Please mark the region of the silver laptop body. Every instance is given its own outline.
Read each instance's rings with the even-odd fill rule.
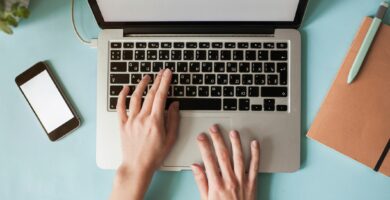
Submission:
[[[162,62],[164,68],[173,63],[179,80],[172,88],[172,93],[170,98],[213,99],[213,104],[221,103],[220,107],[208,110],[207,105],[203,108],[192,110],[188,108],[181,111],[181,118],[177,142],[162,166],[162,170],[176,171],[190,169],[190,164],[202,162],[196,142],[197,135],[202,132],[206,132],[212,124],[220,124],[226,142],[230,144],[227,135],[229,130],[234,129],[240,132],[247,164],[250,156],[249,147],[251,139],[259,139],[261,148],[261,163],[260,172],[292,172],[298,170],[300,166],[301,101],[301,43],[300,34],[297,29],[301,23],[307,2],[306,0],[296,0],[295,4],[296,10],[292,21],[281,21],[251,22],[246,25],[245,21],[224,22],[216,21],[210,23],[199,21],[195,23],[189,22],[163,22],[153,23],[149,21],[145,22],[111,21],[116,17],[108,17],[110,12],[101,8],[124,1],[118,0],[103,3],[108,0],[88,0],[98,22],[102,29],[98,39],[97,106],[96,162],[101,169],[115,169],[121,164],[121,153],[118,120],[113,101],[117,97],[113,88],[124,84],[137,85],[133,82],[133,74],[153,74],[154,62]],[[200,83],[194,83],[193,74],[213,74],[217,77],[211,85],[217,85],[220,75],[226,74],[228,78],[226,85],[221,86],[222,90],[220,96],[209,96],[213,91],[207,85],[204,77]],[[184,44],[183,48],[177,48],[182,51],[181,57],[173,59],[172,52],[179,43]],[[179,73],[179,62],[188,63],[187,71]],[[237,85],[231,82],[233,78],[232,74],[238,74],[242,78]],[[206,62],[211,63],[212,68],[210,72],[204,73],[203,68]],[[233,87],[234,91],[231,96],[225,96],[225,87]],[[203,85],[208,90],[207,97],[202,96],[199,88]],[[183,54],[185,50],[194,51],[194,58],[188,60],[188,55]],[[249,90],[251,86],[259,88],[258,94],[253,93],[248,97]],[[184,87],[183,96],[175,96],[176,88]],[[225,103],[225,99],[237,100],[236,107]],[[206,51],[206,58],[198,60],[198,51]],[[181,82],[186,73],[191,79],[187,85]],[[223,63],[224,70],[216,72],[216,63]],[[169,57],[163,59],[160,54],[164,51],[169,51]],[[218,58],[213,58],[211,54],[215,46],[214,52],[218,52]],[[122,79],[118,74],[128,74],[129,79]],[[194,96],[186,86],[196,88]],[[275,4],[273,12],[283,12],[278,10],[279,4]],[[235,60],[240,52],[243,52],[243,59]],[[237,67],[232,72],[230,68],[236,61]],[[126,62],[126,71],[121,71],[122,64]],[[145,52],[145,57],[139,57],[138,52]],[[245,93],[241,93],[237,87],[245,88]],[[137,62],[138,68],[129,69]],[[265,58],[260,54],[265,52],[269,55]],[[262,67],[253,72],[255,65]],[[230,57],[221,54],[223,50],[228,56],[230,50]],[[291,2],[287,0],[279,0],[275,2]],[[244,80],[244,76],[253,78],[249,80]],[[188,50],[189,45],[197,44]],[[257,77],[266,77],[260,81]],[[220,49],[216,44],[223,44]],[[135,72],[130,70],[146,70]],[[148,46],[156,43],[158,46]],[[280,56],[280,52],[287,53]],[[245,68],[249,64],[249,71]],[[148,67],[149,60],[152,65]],[[154,49],[157,54],[153,55]],[[287,69],[287,73],[282,72]]]

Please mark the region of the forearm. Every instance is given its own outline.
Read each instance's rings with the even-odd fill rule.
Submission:
[[[140,171],[136,172],[129,169],[124,166],[118,168],[114,182],[112,194],[110,200],[139,200],[143,199],[145,194],[152,179],[153,173]]]

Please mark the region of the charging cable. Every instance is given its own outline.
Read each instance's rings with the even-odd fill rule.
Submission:
[[[75,21],[74,12],[75,5],[74,1],[76,0],[71,0],[71,19],[74,31],[81,43],[82,43],[91,47],[92,48],[97,48],[97,39],[92,39],[88,40],[82,37],[80,33],[77,28]]]

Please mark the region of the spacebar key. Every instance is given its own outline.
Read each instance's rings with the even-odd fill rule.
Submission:
[[[222,100],[221,99],[209,98],[196,98],[198,99],[192,98],[168,98],[167,100],[166,107],[168,107],[171,103],[175,101],[179,101],[180,106],[180,110],[221,110],[222,106],[221,105]]]

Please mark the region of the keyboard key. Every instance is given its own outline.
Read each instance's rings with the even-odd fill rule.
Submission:
[[[216,42],[212,43],[212,48],[222,48],[223,45],[222,42]]]
[[[159,48],[159,43],[157,42],[149,42],[148,44],[148,48]]]
[[[163,62],[153,62],[153,68],[152,66],[153,72],[159,72],[162,68],[163,70]]]
[[[239,110],[246,111],[248,111],[250,108],[250,100],[248,99],[239,99]]]
[[[149,62],[141,62],[141,67],[140,65],[141,72],[150,72],[151,70],[151,63]]]
[[[215,84],[216,82],[216,81],[215,78],[216,80],[215,74],[205,74],[205,84]]]
[[[231,60],[231,51],[227,50],[222,50],[221,53],[221,57],[220,55],[221,60]]]
[[[269,43],[264,43],[264,48],[267,49],[273,49],[275,45],[276,44],[272,43],[268,42]]]
[[[121,51],[119,50],[111,50],[111,60],[120,60],[121,58]]]
[[[209,87],[207,86],[199,86],[198,89],[198,95],[202,97],[209,96]]]
[[[126,72],[127,70],[127,63],[125,62],[111,62],[110,65],[110,71],[115,72]]]
[[[225,72],[225,63],[221,62],[215,62],[214,65],[214,72]]]
[[[238,44],[238,48],[248,48],[249,47],[249,43],[245,42],[241,42],[239,43]]]
[[[248,90],[248,96],[251,97],[259,97],[259,87],[249,87]]]
[[[173,87],[171,85],[168,89],[167,95],[169,96],[167,97],[172,97],[173,95],[172,91]]]
[[[145,51],[143,50],[136,50],[135,53],[135,60],[144,60],[145,58]]]
[[[144,92],[143,90],[142,96],[146,96],[148,92],[148,88],[145,88]]]
[[[226,74],[217,74],[217,84],[221,84],[226,85],[228,82],[228,75]]]
[[[267,78],[267,84],[270,85],[277,85],[278,83],[278,76],[276,75],[268,75]]]
[[[209,50],[208,53],[208,60],[218,60],[218,51],[216,50]]]
[[[183,55],[184,60],[194,60],[194,51],[192,50],[184,50]]]
[[[260,44],[262,43],[254,42],[256,43],[251,43],[251,48],[258,49],[260,49],[262,45]]]
[[[286,43],[277,43],[277,48],[280,49],[286,49],[288,46],[288,44]]]
[[[276,110],[279,111],[287,111],[287,107],[288,109],[287,105],[277,105]]]
[[[223,87],[223,94],[226,98],[227,95],[227,97],[231,97],[234,96],[234,87],[232,86],[227,86]]]
[[[262,87],[261,90],[261,96],[264,97],[287,97],[288,95],[288,88],[286,87]]]
[[[174,86],[173,88],[173,92],[174,96],[184,96],[184,86]]]
[[[174,48],[184,48],[184,43],[182,42],[175,42],[174,44]]]
[[[199,48],[209,48],[210,47],[210,43],[208,42],[200,42],[199,44]]]
[[[123,59],[124,60],[132,60],[133,58],[133,51],[131,50],[124,50],[123,53],[123,57],[122,55]]]
[[[196,96],[197,94],[197,87],[195,86],[186,86],[186,96]]]
[[[243,60],[244,59],[243,56],[243,51],[239,50],[234,50],[233,53],[233,60]]]
[[[165,69],[169,69],[173,72],[177,71],[175,70],[176,66],[175,68],[176,63],[174,62],[165,62]]]
[[[254,81],[255,84],[258,85],[265,85],[266,80],[266,76],[263,74],[255,74]]]
[[[192,74],[192,84],[196,84],[195,85],[199,84],[203,84],[203,74]]]
[[[237,72],[238,70],[237,63],[233,62],[228,62],[227,65],[227,72]]]
[[[237,99],[223,99],[223,109],[226,110],[237,110]]]
[[[196,60],[206,60],[207,59],[206,52],[207,54],[206,50],[197,50],[196,53]]]
[[[137,42],[136,44],[136,48],[146,48],[146,43],[144,42]]]
[[[236,44],[232,42],[226,42],[225,44],[225,48],[235,48]]]
[[[121,48],[122,44],[119,42],[112,42],[111,44],[111,48]]]
[[[189,74],[180,74],[179,80],[180,78],[180,84],[190,84],[191,80],[191,75]]]
[[[222,94],[222,88],[219,86],[212,86],[211,89],[211,96],[214,97],[220,97]]]
[[[189,68],[190,72],[200,72],[200,63],[198,62],[191,62]]]
[[[271,51],[271,59],[274,60],[282,60],[284,61],[288,59],[288,52],[286,51]]]
[[[110,109],[116,109],[116,105],[117,105],[118,98],[110,98]]]
[[[180,106],[180,110],[221,110],[221,104],[222,100],[221,99],[211,98],[168,98],[167,101],[166,107],[168,107],[169,106],[171,102],[178,101]]]
[[[262,105],[255,105],[255,104],[251,106],[251,110],[254,111],[261,111],[262,109]]]
[[[212,63],[210,62],[203,62],[202,65],[202,72],[212,72]]]
[[[172,50],[171,53],[171,60],[181,60],[182,58],[182,51],[180,50]]]
[[[186,44],[186,48],[197,48],[197,43],[195,42],[187,42]]]
[[[268,51],[264,50],[260,50],[259,52],[258,50],[258,60],[268,60],[269,56],[268,53],[269,55]]]
[[[186,62],[178,62],[177,65],[177,72],[188,72],[188,63]]]
[[[252,72],[256,73],[257,72],[262,72],[262,63],[258,62],[253,62],[252,65]]]
[[[241,62],[239,64],[239,72],[250,72],[250,70],[249,63],[245,63]]]
[[[253,75],[251,74],[243,74],[242,77],[242,84],[245,85],[252,85],[253,83]]]
[[[116,96],[119,95],[119,94],[121,91],[123,87],[124,86],[110,86],[110,93],[112,96]]]
[[[241,75],[239,74],[230,74],[229,77],[229,81],[230,85],[239,85],[241,81]]]
[[[172,47],[172,43],[170,42],[164,42],[162,43],[161,44],[161,48],[171,48]]]
[[[110,77],[110,81],[111,83],[122,84],[128,84],[129,82],[129,74],[111,74]]]
[[[172,74],[171,84],[178,84],[179,82],[178,74]]]
[[[162,60],[169,60],[169,54],[170,54],[169,50],[159,50],[159,59]]]
[[[131,83],[133,84],[137,84],[141,81],[142,77],[142,75],[140,74],[131,74]]]
[[[256,60],[256,51],[248,50],[246,52],[246,60]]]
[[[157,58],[157,50],[148,50],[147,53],[147,59],[150,60],[156,60]]]
[[[242,86],[237,86],[236,89],[236,96],[239,97],[246,97],[247,95],[247,88]]]
[[[124,44],[124,48],[134,48],[134,43],[132,42],[125,42]]]
[[[278,63],[277,66],[277,72],[279,72],[279,81],[281,85],[287,85],[288,78],[287,67],[287,63]]]
[[[274,111],[275,109],[275,100],[273,99],[264,99],[264,110],[267,111]]]
[[[139,70],[139,63],[137,62],[129,62],[129,72],[138,72]]]
[[[267,73],[271,73],[275,72],[275,63],[266,62],[265,64],[264,62],[264,72]]]

